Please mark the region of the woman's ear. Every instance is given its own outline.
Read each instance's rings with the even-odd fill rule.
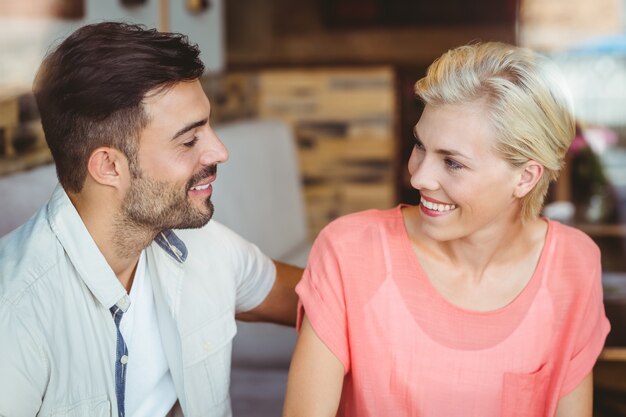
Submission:
[[[521,198],[528,194],[535,186],[541,178],[544,171],[544,166],[535,161],[531,160],[524,164],[521,168],[519,179],[514,190],[514,197]]]
[[[93,151],[89,158],[87,168],[89,174],[94,181],[102,185],[106,185],[116,187],[121,187],[125,180],[128,175],[128,165],[126,161],[126,157],[118,150],[110,147],[100,147]]]

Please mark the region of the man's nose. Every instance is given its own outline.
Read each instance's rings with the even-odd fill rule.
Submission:
[[[204,148],[202,152],[201,159],[201,163],[204,165],[212,165],[222,163],[228,160],[229,155],[228,151],[224,145],[220,140],[212,129],[210,129],[208,139]]]

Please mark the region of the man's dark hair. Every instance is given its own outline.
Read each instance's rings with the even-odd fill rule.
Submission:
[[[144,111],[142,101],[147,93],[162,91],[181,81],[195,80],[203,74],[204,66],[200,59],[198,46],[190,43],[185,35],[174,33],[164,33],[138,25],[113,22],[103,22],[82,27],[75,31],[45,58],[36,77],[33,89],[39,109],[46,140],[54,158],[60,183],[69,192],[81,192],[86,176],[88,159],[94,150],[102,146],[114,147],[127,155],[134,176],[138,172],[136,156],[140,131],[148,124],[148,117]]]

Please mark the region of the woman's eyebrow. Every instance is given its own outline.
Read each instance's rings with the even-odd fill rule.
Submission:
[[[438,149],[434,150],[435,153],[447,156],[458,156],[469,160],[473,159],[469,157],[461,152],[456,150],[442,149]],[[415,138],[416,141],[423,145],[423,141],[420,138],[418,133],[417,132],[416,128],[413,129],[413,134]]]

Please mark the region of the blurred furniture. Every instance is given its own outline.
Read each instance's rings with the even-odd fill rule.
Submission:
[[[33,167],[52,162],[52,156],[47,146],[41,125],[39,120],[39,116],[34,97],[31,92],[18,88],[0,88],[0,176],[21,172]]]
[[[20,172],[5,176],[0,176],[0,193],[1,199],[0,208],[0,237],[3,236],[25,222],[46,203],[58,181],[54,164],[43,165],[31,170]]]
[[[217,179],[214,186],[215,219],[230,227],[244,237],[255,243],[272,258],[304,267],[310,247],[304,202],[295,143],[291,130],[285,123],[274,121],[244,121],[218,127],[215,131],[230,151],[229,161],[219,166]],[[288,369],[297,334],[293,328],[267,324],[238,323],[238,332],[233,344],[231,395],[235,417],[253,417],[277,416],[281,414]],[[57,181],[54,165],[50,164],[0,178],[0,195],[2,199],[0,215],[0,237],[26,221],[47,201]]]
[[[626,273],[622,272],[611,272],[605,271],[602,276],[606,314],[610,321],[612,328],[607,339],[606,348],[603,354],[603,359],[611,361],[619,360],[626,361]]]
[[[3,132],[3,142],[1,147],[0,145],[0,155],[8,156],[12,156],[15,152],[13,148],[12,139],[13,131],[19,123],[19,113],[18,102],[12,97],[6,97],[0,94],[0,128]]]
[[[611,331],[607,338],[605,347],[594,369],[594,417],[626,417],[626,272],[608,272],[604,271],[603,276],[604,298],[606,313],[611,325]]]

